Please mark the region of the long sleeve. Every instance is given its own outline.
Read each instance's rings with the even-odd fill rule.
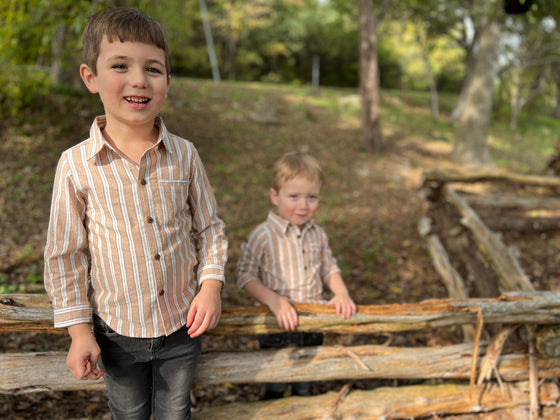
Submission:
[[[46,290],[53,303],[55,327],[66,327],[78,323],[89,322],[90,312],[90,306],[88,298],[88,286],[89,254],[87,250],[87,234],[84,224],[84,217],[86,204],[76,187],[66,155],[63,155],[59,161],[55,177],[47,239],[44,255],[45,265],[44,277]]]
[[[193,214],[193,226],[198,245],[198,258],[199,264],[197,276],[200,283],[209,278],[225,282],[224,269],[227,258],[227,252],[228,242],[225,232],[224,222],[218,216],[217,203],[207,176],[198,154],[195,150],[192,155],[191,167],[192,175],[190,186],[189,201]]]

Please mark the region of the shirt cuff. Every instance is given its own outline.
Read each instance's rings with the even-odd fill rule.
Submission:
[[[91,309],[90,305],[79,305],[70,307],[55,309],[54,312],[54,328],[66,328],[73,325],[84,323],[89,323],[91,320]]]

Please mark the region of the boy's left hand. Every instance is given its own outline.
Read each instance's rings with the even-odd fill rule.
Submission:
[[[347,295],[342,294],[338,294],[333,297],[330,301],[328,301],[327,305],[335,306],[336,310],[336,313],[346,319],[350,318],[354,314],[356,313],[356,305],[352,299]]]
[[[220,280],[204,280],[199,291],[193,300],[187,315],[187,326],[189,334],[192,338],[199,336],[209,329],[215,328],[218,324],[221,314],[221,299],[220,294],[223,284]]]

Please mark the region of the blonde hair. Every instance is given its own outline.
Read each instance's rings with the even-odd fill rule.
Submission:
[[[302,176],[312,181],[317,181],[322,185],[324,181],[324,174],[317,160],[309,154],[301,152],[289,152],[276,161],[273,167],[272,176],[272,186],[274,190],[278,192],[282,183],[286,182],[299,176]]]
[[[165,53],[167,77],[170,73],[170,67],[169,50],[163,29],[158,22],[141,11],[136,9],[121,7],[103,9],[91,16],[83,32],[82,39],[82,62],[88,66],[92,71],[94,75],[97,74],[96,65],[100,50],[100,45],[104,36],[106,36],[108,41],[112,42],[117,39],[122,42],[129,41],[146,43],[162,49]]]

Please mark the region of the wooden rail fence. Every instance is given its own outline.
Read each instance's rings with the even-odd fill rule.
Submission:
[[[486,418],[493,413],[509,412],[510,418],[560,418],[558,379],[560,375],[560,291],[536,291],[522,268],[514,249],[506,244],[470,206],[522,210],[539,209],[560,210],[560,202],[555,196],[560,189],[559,178],[487,172],[465,174],[438,172],[425,173],[421,191],[432,206],[419,225],[420,235],[425,238],[435,266],[451,298],[414,303],[359,306],[357,314],[347,321],[336,315],[332,306],[296,304],[299,315],[298,331],[386,336],[457,327],[462,329],[463,341],[442,346],[400,347],[387,345],[327,346],[251,351],[212,351],[201,354],[195,380],[197,384],[288,382],[295,380],[346,381],[339,391],[310,397],[290,397],[272,401],[240,402],[193,411],[193,420],[351,419],[406,418],[485,413]],[[66,352],[52,352],[0,354],[0,393],[13,394],[46,391],[104,390],[103,380],[93,382],[75,380],[65,366]],[[0,332],[67,333],[53,328],[52,308],[45,294],[0,295]],[[275,319],[265,306],[224,309],[219,325],[207,334],[229,336],[280,332]],[[450,186],[478,182],[509,183],[553,192],[543,197],[522,197],[467,195],[458,192]],[[506,220],[494,218],[490,222],[494,228],[549,231],[560,229],[560,217],[538,218],[515,218]],[[385,386],[370,390],[352,390],[352,382],[360,379],[392,379],[417,385]],[[468,274],[482,297],[473,297],[460,272]],[[511,346],[504,345],[516,330],[524,339]]]
[[[348,389],[312,397],[292,397],[272,402],[234,403],[193,413],[195,419],[219,419],[227,415],[229,419],[340,418],[406,418],[442,414],[478,413],[507,408],[528,407],[530,396],[527,392],[533,357],[540,382],[538,399],[541,407],[555,407],[560,396],[555,379],[560,377],[560,359],[542,357],[524,352],[502,354],[497,338],[488,342],[467,343],[430,347],[395,347],[380,345],[344,346],[326,346],[272,350],[226,352],[214,351],[202,354],[196,376],[197,384],[278,382],[304,380],[411,379],[424,382],[420,385],[378,388],[368,391],[352,391]],[[552,326],[560,322],[560,292],[514,292],[492,299],[447,299],[405,304],[359,306],[357,314],[350,320],[341,319],[332,308],[321,305],[297,304],[301,331],[320,331],[341,334],[392,334],[458,325],[499,324],[511,330],[521,325]],[[75,380],[66,367],[64,352],[0,354],[0,392],[14,394],[43,391],[104,389],[103,381],[93,382]],[[46,295],[15,294],[0,296],[0,331],[48,333],[66,332],[54,329],[52,311]],[[279,332],[275,319],[265,307],[225,308],[219,326],[210,333],[217,335],[252,335],[262,333]]]

